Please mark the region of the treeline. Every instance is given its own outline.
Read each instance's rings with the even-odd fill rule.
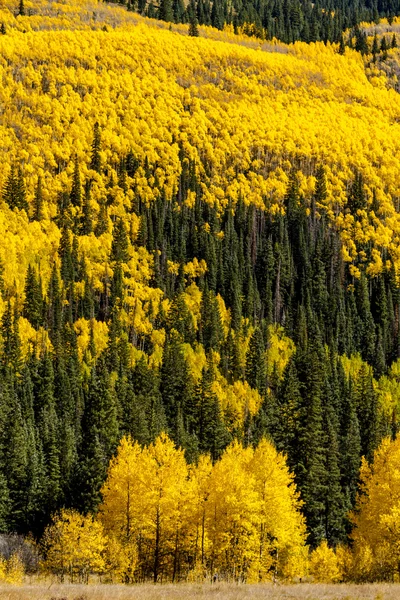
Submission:
[[[146,445],[165,430],[193,464],[207,452],[215,462],[234,438],[251,448],[267,435],[286,455],[301,495],[309,542],[313,548],[326,538],[331,546],[347,540],[351,527],[347,516],[355,501],[362,455],[370,459],[382,436],[398,432],[396,406],[383,407],[375,383],[399,357],[399,289],[395,275],[388,271],[369,279],[360,260],[361,277],[352,276],[343,258],[340,235],[325,215],[326,185],[323,167],[316,170],[316,186],[311,198],[301,195],[297,174],[291,171],[283,210],[275,213],[248,205],[243,200],[222,210],[205,202],[196,165],[181,152],[181,180],[172,202],[160,195],[159,200],[147,205],[131,187],[132,175],[142,166],[149,186],[158,187],[157,171],[130,153],[115,166],[101,164],[101,132],[96,125],[89,162],[94,179],[96,172],[109,180],[110,192],[95,210],[90,200],[93,180],[82,181],[77,159],[69,189],[59,195],[54,221],[60,229],[60,242],[48,282],[44,287],[39,266],[29,266],[23,298],[0,281],[4,310],[1,322],[0,455],[0,529],[41,536],[52,514],[63,507],[94,514],[100,506],[107,467],[123,434]],[[33,204],[27,206],[23,173],[17,167],[11,171],[2,198],[14,210],[27,210],[31,221],[43,220],[43,199],[39,177]],[[132,258],[135,252],[153,258],[150,281],[156,293],[153,300],[138,306],[139,288],[132,287],[131,270],[139,268]],[[103,240],[108,259],[99,284],[93,279],[93,264],[87,260],[79,242]],[[251,410],[246,396],[241,419],[223,401],[224,389],[241,384],[259,400]],[[283,359],[283,374],[276,359],[269,363],[273,327],[281,327],[297,348]],[[348,210],[357,218],[369,206],[360,174],[349,187]],[[107,217],[116,197],[115,187],[123,194],[133,193],[133,199],[119,216]],[[151,332],[136,331],[139,318],[151,324]],[[37,333],[34,341],[26,342],[27,326]],[[364,246],[365,265],[374,250]],[[79,332],[86,325],[86,344]],[[197,374],[199,356],[205,357]],[[361,358],[343,359],[359,353]],[[192,294],[199,298],[197,309]]]
[[[148,581],[163,582],[194,581],[198,582],[225,581],[256,583],[267,581],[310,581],[323,583],[383,581],[396,581],[399,575],[398,550],[398,508],[400,439],[382,441],[370,465],[364,458],[360,475],[362,490],[358,495],[356,510],[348,515],[354,526],[351,545],[341,544],[331,549],[325,538],[312,552],[305,544],[305,525],[299,509],[301,504],[284,456],[264,439],[254,448],[233,442],[213,465],[209,456],[202,456],[196,465],[188,465],[182,451],[163,433],[153,444],[143,447],[129,438],[122,438],[116,455],[111,461],[102,491],[103,501],[96,517],[65,509],[54,516],[39,545],[27,542],[0,567],[0,581],[21,578],[21,549],[25,548],[25,555],[40,557],[40,570],[64,580],[89,582],[95,576],[105,582],[131,583]],[[38,572],[38,562],[30,563],[25,561],[30,573]]]
[[[187,5],[181,0],[161,0],[157,2],[142,0],[124,0],[120,3],[127,6],[128,10],[136,11],[151,18],[156,18],[173,23],[191,23],[195,20],[201,25],[208,25],[222,30],[226,24],[249,35],[270,39],[275,37],[285,43],[289,43],[299,40],[307,42],[325,41],[336,42],[340,41],[342,32],[363,22],[372,22],[386,16],[391,23],[394,16],[399,14],[400,6],[398,0],[372,2],[356,2],[329,0],[322,3],[314,3],[303,0],[287,0],[283,2],[265,0],[261,2],[236,0],[230,3],[219,0],[192,0]]]

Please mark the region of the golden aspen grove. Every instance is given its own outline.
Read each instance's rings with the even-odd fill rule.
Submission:
[[[120,587],[129,584],[288,584],[309,585],[400,582],[400,64],[400,7],[397,0],[373,4],[288,2],[181,0],[103,2],[92,0],[1,0],[0,15],[0,593],[28,581],[57,581],[67,585],[98,583]]]

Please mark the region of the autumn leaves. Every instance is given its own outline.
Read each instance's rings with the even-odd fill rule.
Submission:
[[[128,438],[122,438],[116,457],[111,461],[97,520],[64,510],[45,534],[46,568],[59,575],[84,580],[90,572],[97,572],[116,581],[204,580],[217,571],[220,577],[227,580],[260,581],[270,580],[273,575],[289,578],[303,575],[306,567],[305,524],[299,510],[301,505],[283,456],[277,453],[269,442],[262,440],[256,449],[243,448],[237,441],[230,445],[221,458],[213,465],[207,456],[200,457],[197,465],[187,465],[184,453],[164,433],[152,444],[143,448]]]

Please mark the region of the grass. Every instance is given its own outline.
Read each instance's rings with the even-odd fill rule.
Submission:
[[[400,584],[336,585],[310,584],[284,585],[269,585],[265,584],[253,585],[217,584],[213,585],[205,584],[152,585],[148,584],[131,586],[111,585],[101,585],[37,584],[26,584],[19,587],[8,585],[0,585],[0,600],[198,600],[202,599],[221,600],[396,600],[400,598]]]

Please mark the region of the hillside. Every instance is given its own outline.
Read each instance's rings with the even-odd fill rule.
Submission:
[[[159,455],[170,457],[170,501],[161,552],[151,535],[143,546],[128,546],[139,566],[127,580],[199,577],[199,526],[203,527],[202,568],[252,580],[300,576],[306,568],[305,543],[333,560],[329,549],[347,543],[354,524],[363,532],[362,549],[372,528],[348,513],[356,506],[359,484],[370,485],[373,477],[360,457],[371,461],[384,436],[397,436],[400,405],[400,225],[399,206],[400,104],[394,76],[400,53],[396,46],[374,56],[337,45],[268,42],[200,26],[200,37],[188,37],[188,26],[158,22],[119,7],[93,2],[26,2],[22,15],[14,16],[15,6],[7,1],[0,9],[0,56],[1,262],[0,530],[40,536],[59,509],[78,510],[85,516],[59,518],[91,529],[89,515],[101,512],[104,528],[118,538],[112,516],[118,482],[113,489],[112,470],[129,463],[129,473],[155,472],[143,488],[134,488],[142,512],[128,513],[127,537],[137,531],[152,501]],[[208,484],[216,511],[247,522],[230,528],[238,552],[228,556],[226,530],[200,511]],[[270,517],[262,490],[267,461],[277,465],[268,484],[275,490],[276,516]],[[243,512],[239,518],[224,496],[232,471]],[[388,558],[380,573],[371,558],[369,578],[392,577],[397,568]],[[268,545],[268,563],[257,562],[262,544]],[[366,572],[359,555],[358,574]],[[383,445],[380,452],[398,452]]]

